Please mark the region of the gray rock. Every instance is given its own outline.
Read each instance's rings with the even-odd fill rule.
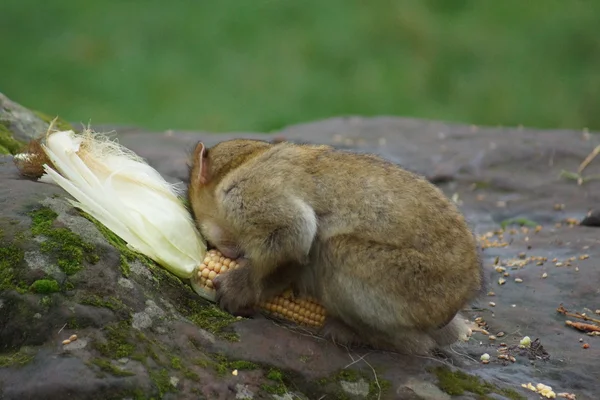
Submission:
[[[600,200],[600,181],[590,181],[581,186],[560,176],[561,170],[573,171],[600,140],[595,134],[587,139],[580,132],[481,128],[391,117],[363,118],[338,118],[290,127],[274,134],[244,133],[215,135],[189,132],[148,133],[134,128],[118,129],[120,142],[145,158],[171,181],[186,181],[186,158],[192,145],[201,139],[208,145],[233,137],[274,138],[330,144],[355,151],[378,153],[428,177],[458,201],[478,235],[499,228],[500,223],[511,218],[526,218],[544,227],[540,232],[506,232],[507,247],[486,247],[484,254],[489,289],[495,292],[494,298],[483,297],[464,312],[469,319],[483,318],[490,333],[506,332],[494,342],[477,331],[467,344],[457,344],[441,357],[421,358],[343,348],[264,318],[235,320],[194,294],[185,283],[142,259],[128,260],[129,270],[123,269],[121,250],[67,202],[61,188],[20,178],[9,156],[0,159],[0,286],[9,275],[8,284],[0,288],[0,399],[30,398],[113,399],[149,397],[169,399],[302,398],[333,398],[342,391],[350,398],[366,398],[407,399],[449,398],[443,390],[457,391],[451,398],[479,398],[460,382],[476,377],[498,388],[489,398],[511,398],[505,390],[513,390],[525,398],[540,398],[520,385],[527,382],[549,384],[557,392],[574,392],[579,400],[597,398],[600,387],[600,347],[595,339],[564,325],[567,317],[555,311],[561,302],[569,311],[591,313],[598,308],[600,241],[595,227],[556,225],[566,218],[582,219]],[[48,222],[51,234],[33,236],[31,211],[40,209],[56,213]],[[40,279],[55,279],[61,287],[58,293],[33,293],[29,285]],[[68,252],[81,261],[82,268],[70,276],[59,265]],[[496,258],[505,263],[512,261],[505,284],[499,286],[494,264]],[[495,358],[500,341],[507,343],[515,363]],[[532,349],[524,350],[515,347],[525,334],[536,340]],[[549,261],[518,264],[521,255],[544,257]],[[584,173],[600,175],[600,162],[593,161]],[[492,355],[490,364],[482,365],[478,359],[484,351]],[[73,333],[80,338],[65,347],[61,343]],[[272,379],[271,369],[282,371],[282,380]],[[256,368],[245,369],[241,361],[254,363]],[[72,241],[64,244],[60,238],[65,232]],[[580,337],[591,345],[583,350]],[[437,367],[444,367],[437,376],[432,369]],[[374,370],[382,390],[376,388]],[[466,379],[454,370],[469,374]]]
[[[49,124],[30,110],[6,97],[4,94],[0,93],[0,123],[13,133],[13,138],[21,142],[25,142],[46,132]]]

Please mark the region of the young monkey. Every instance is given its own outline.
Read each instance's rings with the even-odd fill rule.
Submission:
[[[242,258],[244,266],[217,277],[214,281],[218,306],[234,315],[250,315],[257,304],[291,287],[299,294],[314,296],[327,310],[327,321],[322,330],[323,336],[348,345],[366,345],[380,349],[424,354],[455,342],[470,331],[458,312],[483,289],[482,268],[475,239],[464,218],[455,205],[435,186],[423,178],[377,156],[337,150],[331,146],[267,142],[255,140],[238,139],[221,142],[208,150],[201,142],[196,145],[190,170],[189,199],[194,217],[201,232],[208,242],[229,258]]]

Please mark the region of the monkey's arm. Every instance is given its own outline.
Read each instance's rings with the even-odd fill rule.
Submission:
[[[245,261],[241,268],[229,271],[215,279],[215,286],[217,290],[217,302],[224,309],[234,314],[250,309],[259,302],[273,295],[273,291],[282,289],[293,281],[299,268],[308,262],[309,253],[317,230],[317,219],[313,209],[305,202],[299,198],[268,187],[253,186],[245,190],[243,182],[223,189],[220,203],[226,221],[239,233],[238,239]]]

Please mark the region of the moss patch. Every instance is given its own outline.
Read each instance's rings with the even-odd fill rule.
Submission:
[[[133,251],[128,248],[126,242],[92,216],[82,211],[79,211],[80,215],[94,224],[107,241],[110,244],[119,251],[120,255],[121,266],[120,266],[122,273],[127,278],[131,272],[130,267],[130,262],[139,261],[149,269],[157,283],[164,279],[168,280],[175,284],[183,285],[183,282],[177,277],[158,265],[152,260],[144,255]]]
[[[106,343],[102,343],[98,341],[94,341],[93,347],[104,356],[111,359],[118,359],[124,357],[128,357],[133,354],[135,348],[130,333],[132,328],[131,327],[129,321],[120,321],[120,322],[107,325],[105,328]]]
[[[47,294],[61,291],[59,283],[55,280],[49,279],[42,279],[40,280],[34,281],[32,285],[30,286],[30,290],[36,293]]]
[[[99,259],[95,246],[85,241],[79,236],[66,228],[55,228],[53,225],[58,215],[54,211],[49,208],[41,208],[29,213],[29,215],[32,219],[32,224],[31,231],[34,236],[43,235],[48,239],[40,244],[41,251],[53,255],[56,259],[57,264],[62,271],[68,276],[73,275],[83,269],[83,262],[96,263]]]
[[[28,289],[26,283],[19,280],[17,276],[17,273],[24,259],[24,250],[13,244],[7,245],[0,244],[0,291],[3,290],[15,289],[20,293],[25,293]]]
[[[227,357],[222,354],[213,354],[212,357],[214,361],[213,365],[218,375],[222,376],[231,371],[236,370],[254,370],[259,368],[259,365],[248,361],[240,360],[234,361],[227,359]],[[196,364],[202,367],[208,366],[209,362],[204,360],[199,360]]]
[[[125,241],[87,213],[80,212],[82,216],[96,225],[109,244],[119,251],[121,259],[121,272],[127,278],[130,273],[130,263],[136,261],[141,263],[148,268],[160,290],[165,290],[167,285],[173,286],[179,294],[179,298],[174,302],[174,306],[179,313],[201,328],[223,339],[234,341],[240,340],[235,332],[224,331],[227,327],[238,319],[228,313],[223,311],[216,306],[201,298],[186,284],[180,279],[144,255],[133,251],[128,248]]]
[[[60,130],[63,131],[71,130],[75,131],[75,130],[70,123],[60,118],[57,118],[55,122],[55,128]],[[37,117],[41,119],[48,124],[49,124],[56,118],[49,115],[41,112],[40,111],[32,110],[32,111]]]
[[[266,376],[272,383],[265,383],[261,384],[261,389],[268,393],[280,395],[287,393],[287,389],[286,385],[284,381],[284,374],[280,370],[272,368],[268,372]]]
[[[34,355],[21,350],[13,353],[7,354],[0,354],[0,368],[13,367],[17,366],[17,367],[26,365],[34,359]]]
[[[236,318],[230,314],[221,310],[215,305],[200,305],[199,301],[197,305],[191,305],[187,304],[188,308],[181,304],[176,305],[176,308],[192,322],[199,327],[224,339],[231,341],[239,341],[239,336],[234,332],[228,332],[223,330],[236,320]]]
[[[530,220],[526,218],[511,218],[509,219],[503,220],[500,225],[502,229],[507,229],[505,228],[511,225],[525,226],[529,227],[534,228],[539,225],[534,221]]]
[[[117,298],[113,297],[102,298],[96,295],[89,295],[82,298],[79,303],[83,305],[89,305],[97,307],[107,308],[113,311],[118,311],[128,308],[122,301]]]
[[[171,392],[177,392],[177,390],[172,384],[171,386],[169,375],[167,370],[163,368],[158,371],[150,371],[150,377],[153,382],[159,393],[159,397],[162,398],[166,393]]]
[[[127,376],[132,376],[136,374],[130,371],[123,370],[116,366],[110,361],[98,358],[95,358],[90,361],[90,364],[96,365],[103,371],[109,373],[114,376],[118,376],[122,377]]]
[[[7,125],[5,121],[0,120],[0,154],[14,154],[19,153],[20,149],[24,147],[24,143],[22,143],[14,138],[12,133]]]
[[[479,395],[482,400],[486,400],[491,399],[490,394],[499,394],[511,399],[516,400],[527,399],[512,389],[502,389],[490,383],[483,381],[479,377],[467,374],[458,370],[453,371],[447,367],[435,367],[428,370],[435,374],[438,379],[438,384],[441,390],[452,396],[458,396],[468,392]]]

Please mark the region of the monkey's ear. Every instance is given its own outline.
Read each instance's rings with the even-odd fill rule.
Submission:
[[[207,154],[207,150],[205,146],[202,142],[199,142],[196,147],[194,154],[194,163],[198,166],[195,169],[195,175],[193,178],[197,180],[200,184],[204,185],[208,183],[209,181],[208,161]]]

